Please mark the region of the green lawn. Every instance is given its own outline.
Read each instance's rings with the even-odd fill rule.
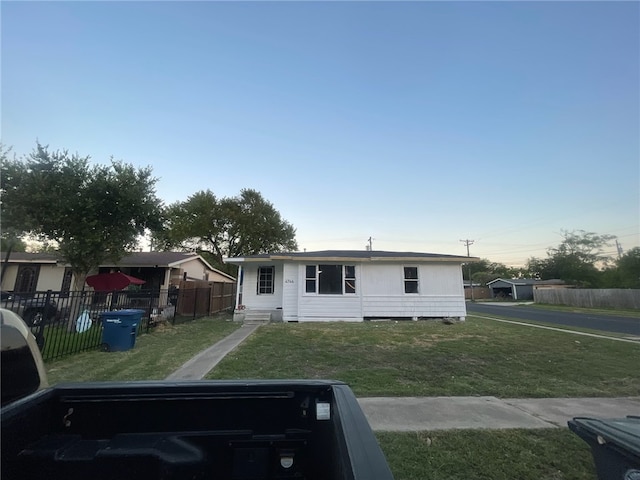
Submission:
[[[637,367],[637,360],[640,356],[640,345],[574,335],[468,317],[464,324],[448,325],[433,321],[401,322],[270,324],[262,327],[242,345],[223,360],[206,378],[214,379],[253,378],[329,378],[347,382],[358,396],[382,396],[491,395],[501,397],[628,396],[640,394],[640,371]]]
[[[551,480],[596,480],[596,474],[590,450],[587,444],[567,429],[545,429],[541,430],[507,430],[493,431],[473,430],[403,433],[379,432],[376,435],[396,480]]]
[[[495,322],[470,317],[465,324],[447,325],[434,321],[309,324],[271,324],[262,327],[209,374],[209,378],[332,378],[348,382],[357,395],[492,395],[505,397],[592,396],[640,395],[640,374],[635,367],[640,354],[640,345],[598,339]],[[596,480],[589,447],[567,429],[539,430],[466,430],[410,433],[380,432],[375,433],[397,480],[430,479],[448,479]],[[153,333],[140,336],[134,349],[126,352],[89,352],[46,363],[51,384],[66,381],[163,379],[194,355],[239,327],[225,316],[156,329]]]
[[[140,335],[137,339],[134,349],[122,352],[112,352],[92,351],[69,356],[45,363],[50,385],[63,382],[150,380],[165,378],[192,357],[204,349],[212,345],[238,328],[240,324],[229,321],[230,315],[222,315],[214,318],[204,318],[172,326],[170,324],[157,327],[151,333]]]

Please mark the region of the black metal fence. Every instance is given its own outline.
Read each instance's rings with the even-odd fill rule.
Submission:
[[[137,334],[147,333],[156,325],[163,322],[176,323],[208,315],[232,307],[231,301],[216,302],[214,296],[215,284],[205,288],[158,290],[129,290],[109,292],[82,291],[78,292],[37,292],[26,294],[22,293],[3,292],[0,306],[18,313],[25,321],[35,336],[45,361],[84,351],[106,348],[103,341],[103,316],[105,312],[127,309],[141,310],[141,320],[137,328]]]

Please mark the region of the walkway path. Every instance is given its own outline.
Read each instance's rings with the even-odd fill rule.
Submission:
[[[200,380],[224,358],[229,353],[233,350],[254,332],[261,325],[254,324],[250,325],[244,325],[212,346],[201,352],[188,361],[179,369],[167,377],[166,380],[176,381],[185,380]]]

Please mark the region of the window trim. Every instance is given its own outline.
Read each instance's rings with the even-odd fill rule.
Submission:
[[[358,283],[357,264],[327,263],[321,265],[337,266],[341,267],[341,277],[340,281],[341,285],[341,293],[320,293],[320,277],[321,271],[320,264],[304,264],[304,289],[302,294],[306,296],[359,296],[357,285]],[[353,284],[354,292],[346,292],[346,281],[351,281]],[[315,277],[307,277],[307,271],[309,267],[314,267]],[[353,277],[346,277],[346,268],[353,267]],[[314,291],[307,291],[307,284],[313,280],[315,289]]]
[[[403,265],[403,293],[406,295],[420,295],[420,282],[419,267],[416,265]],[[407,269],[411,269],[415,267],[416,278],[407,277]],[[415,292],[407,292],[407,284],[415,284]]]
[[[273,295],[275,292],[275,267],[272,265],[265,265],[263,266],[258,266],[257,271],[256,296],[265,295]],[[266,270],[270,270],[271,274],[271,278],[265,281],[265,287],[270,287],[270,291],[261,292],[261,273],[263,269]],[[266,282],[270,282],[270,284]]]

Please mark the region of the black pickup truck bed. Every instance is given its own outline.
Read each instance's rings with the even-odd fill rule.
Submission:
[[[247,479],[393,479],[386,460],[353,394],[347,385],[331,381],[214,381],[182,383],[148,382],[79,384],[61,385],[34,394],[2,408],[2,479],[8,479]]]

